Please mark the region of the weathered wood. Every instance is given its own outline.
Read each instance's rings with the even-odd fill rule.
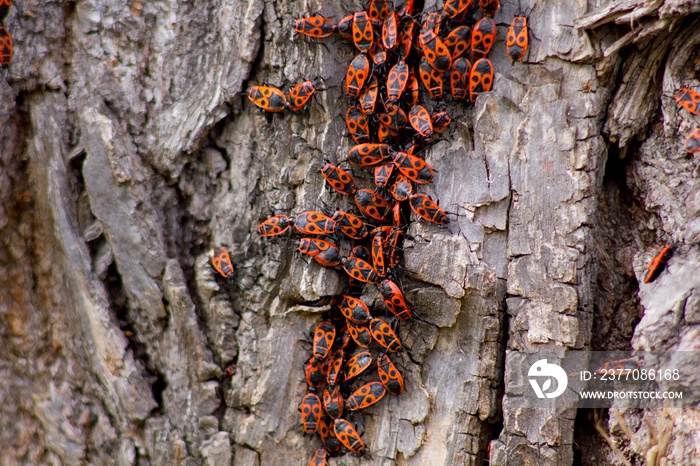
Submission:
[[[0,358],[0,449],[7,464],[306,464],[320,441],[301,434],[297,407],[306,389],[302,365],[309,356],[308,332],[329,308],[326,298],[344,289],[343,274],[294,255],[289,235],[263,240],[256,233],[257,223],[270,215],[331,207],[354,210],[352,200],[326,191],[318,171],[324,159],[343,161],[352,144],[345,134],[343,76],[355,49],[334,36],[320,43],[292,34],[291,19],[318,12],[337,21],[347,10],[347,2],[140,2],[89,1],[67,7],[61,3],[15,4],[6,22],[13,34],[16,56],[10,69],[0,73],[0,221],[0,332],[4,350]],[[620,348],[679,350],[693,348],[697,340],[700,213],[697,157],[685,157],[682,136],[695,125],[669,97],[680,86],[700,88],[693,65],[700,43],[697,2],[649,0],[614,1],[593,11],[584,1],[524,3],[534,35],[527,63],[513,64],[505,57],[502,34],[492,56],[497,73],[494,89],[471,106],[447,104],[454,121],[444,138],[424,152],[426,160],[438,170],[432,183],[419,190],[438,199],[452,221],[443,227],[413,221],[406,234],[402,284],[417,319],[398,330],[408,350],[396,356],[407,389],[354,417],[374,459],[341,456],[333,464],[482,464],[491,441],[491,464],[570,465],[582,447],[572,448],[578,427],[575,404],[534,410],[521,408],[519,397],[531,387],[520,375],[526,356],[548,351],[560,359],[573,350]],[[610,441],[629,458],[663,457],[668,464],[687,464],[694,451],[695,409],[676,414],[624,411],[609,414]],[[244,97],[247,86],[265,82],[283,87],[318,76],[324,88],[305,113],[263,114]],[[625,308],[613,285],[641,279],[650,254],[663,241],[678,246],[667,272],[652,284],[620,287],[630,303]],[[209,250],[222,244],[230,248],[237,274],[229,284],[218,278],[209,265]],[[621,322],[630,327],[643,315],[635,331],[617,332],[609,347],[592,336],[595,322]],[[495,21],[508,24],[519,7],[503,1]],[[652,430],[667,432],[672,427],[674,438],[648,443]],[[379,293],[371,289],[362,299],[381,308]],[[697,385],[697,364],[685,368],[689,382]],[[236,375],[225,380],[223,369],[235,361]],[[609,461],[621,461],[611,449],[599,454]],[[600,244],[620,246],[621,251],[601,251]],[[611,183],[620,183],[617,196],[608,196]],[[369,176],[357,172],[361,185],[370,186]],[[594,282],[612,276],[606,287]],[[425,2],[426,11],[442,4]]]
[[[684,17],[686,13],[697,11],[698,5],[692,2],[664,2],[657,10],[643,10],[654,21],[644,21],[632,31],[638,33],[637,46],[623,64],[627,83],[615,94],[612,104],[613,112],[606,122],[606,133],[622,147],[635,135],[641,144],[639,150],[619,154],[631,158],[621,175],[626,189],[631,190],[640,206],[630,208],[624,222],[632,221],[630,234],[635,240],[646,245],[646,251],[637,248],[614,254],[633,263],[638,286],[633,297],[638,303],[618,308],[622,319],[642,315],[628,347],[640,351],[655,351],[656,359],[650,354],[646,355],[645,367],[657,367],[664,363],[680,369],[684,387],[696,385],[697,369],[691,358],[679,366],[673,362],[675,352],[690,349],[689,343],[697,331],[692,309],[697,305],[692,297],[697,293],[698,258],[693,246],[699,238],[697,200],[699,185],[686,181],[697,177],[697,158],[687,158],[682,146],[685,136],[695,125],[671,97],[679,87],[696,88],[698,84],[693,65],[700,43],[697,19]],[[609,462],[643,461],[647,464],[682,464],[694,458],[692,434],[685,426],[697,424],[697,409],[663,410],[629,410],[623,401],[616,401],[609,415],[609,440],[616,448],[607,457]],[[641,284],[650,258],[665,241],[674,244],[677,250],[664,276],[649,284]],[[660,384],[663,390],[679,389],[673,382]],[[661,124],[649,124],[661,108]],[[668,30],[657,27],[668,22]],[[618,276],[633,275],[620,270]],[[629,247],[621,242],[620,248]]]

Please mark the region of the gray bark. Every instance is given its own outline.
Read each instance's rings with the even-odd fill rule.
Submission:
[[[306,390],[302,363],[309,357],[308,331],[328,308],[317,302],[343,290],[342,273],[306,262],[292,252],[290,238],[259,239],[257,223],[275,213],[296,213],[326,205],[355,210],[350,200],[325,191],[318,169],[325,158],[341,161],[352,144],[345,132],[342,82],[353,48],[334,36],[320,44],[292,34],[291,19],[318,12],[336,20],[351,9],[347,2],[234,1],[189,3],[92,1],[14,4],[5,24],[13,34],[15,55],[11,68],[0,72],[0,254],[0,336],[0,447],[2,464],[306,464],[321,441],[301,435],[297,406]],[[697,5],[689,0],[637,0],[595,7],[584,1],[532,3],[530,64],[510,64],[504,52],[505,27],[492,54],[497,73],[494,88],[473,106],[455,105],[447,109],[455,119],[445,138],[427,151],[426,160],[440,172],[423,191],[459,217],[446,228],[413,221],[405,248],[403,285],[417,321],[401,325],[400,336],[411,352],[398,357],[407,389],[355,417],[374,459],[340,456],[332,464],[481,465],[490,442],[491,464],[625,464],[686,464],[697,455],[697,410],[674,413],[628,410],[620,404],[607,415],[608,425],[569,406],[548,411],[521,409],[517,401],[528,383],[517,377],[524,356],[546,350],[562,359],[571,350],[638,349],[695,349],[698,342],[700,206],[699,158],[683,152],[684,135],[697,125],[668,97],[680,86],[700,89],[696,74],[700,37]],[[283,87],[321,76],[326,88],[305,113],[263,114],[244,98],[247,86],[264,82]],[[209,250],[223,244],[231,249],[236,268],[235,280],[225,286],[208,265]],[[666,241],[677,246],[666,273],[650,285],[641,284],[649,257]],[[518,7],[505,2],[495,21],[510,22]],[[238,372],[231,380],[223,379],[223,369],[235,360]],[[683,368],[688,381],[698,380],[697,365]],[[593,429],[596,421],[609,432],[609,444]],[[663,432],[674,432],[666,446]]]

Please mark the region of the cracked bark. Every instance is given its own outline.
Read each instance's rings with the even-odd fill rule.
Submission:
[[[344,130],[341,80],[353,49],[334,37],[321,44],[291,35],[290,21],[315,9],[285,1],[182,4],[168,1],[119,3],[94,0],[74,3],[15,4],[6,22],[15,42],[15,60],[0,83],[0,273],[7,278],[0,292],[2,355],[0,446],[7,464],[305,464],[320,442],[301,436],[296,408],[305,388],[302,367],[309,350],[304,338],[326,308],[316,302],[343,289],[342,275],[294,256],[288,239],[264,242],[254,233],[257,222],[273,213],[301,212],[324,204],[353,209],[347,201],[325,191],[317,171],[323,159],[342,160],[350,144]],[[497,72],[495,88],[472,108],[454,106],[450,135],[427,150],[426,160],[440,171],[425,191],[460,216],[446,229],[413,222],[404,256],[406,294],[420,320],[402,326],[400,335],[411,353],[400,360],[407,392],[387,399],[357,419],[375,460],[333,459],[334,464],[482,464],[490,440],[492,464],[597,464],[622,461],[592,433],[592,420],[571,407],[553,412],[520,410],[515,402],[524,387],[512,376],[523,355],[549,349],[562,356],[572,349],[689,348],[697,341],[699,204],[698,157],[684,157],[681,136],[691,125],[667,96],[681,85],[697,88],[698,7],[690,1],[613,2],[587,15],[587,2],[537,2],[529,17],[535,35],[528,65],[511,65],[505,57],[502,30],[493,57]],[[316,104],[302,114],[264,115],[240,97],[251,82],[285,86],[319,75],[327,83]],[[651,450],[648,426],[664,421],[662,414],[622,412],[639,440],[626,443],[618,416],[609,416],[612,436],[629,460],[640,462]],[[698,419],[691,409],[676,420],[675,437],[665,453],[668,464],[686,464],[696,450],[690,428]],[[663,240],[680,246],[666,274],[651,286],[638,285],[650,253]],[[208,263],[208,250],[222,243],[231,249],[238,274],[230,286],[216,279]],[[319,12],[337,20],[347,5],[331,0]],[[495,21],[509,22],[517,7],[504,3]],[[232,381],[222,379],[223,369],[234,360],[239,368]],[[572,448],[575,439],[602,449]]]

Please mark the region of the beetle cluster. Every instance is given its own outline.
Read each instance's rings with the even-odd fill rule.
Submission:
[[[694,115],[700,115],[700,93],[687,88],[679,88],[674,97],[680,106],[689,112]],[[693,153],[700,152],[700,125],[686,137],[685,148],[688,153]]]
[[[330,299],[330,310],[313,331],[312,354],[304,366],[308,391],[299,405],[304,433],[318,433],[324,446],[315,453],[309,465],[325,465],[329,456],[344,447],[355,454],[368,454],[364,442],[346,414],[377,404],[388,393],[398,396],[404,389],[403,377],[390,358],[404,347],[390,321],[407,321],[413,318],[400,283],[399,270],[403,241],[412,212],[421,220],[440,225],[448,223],[448,214],[429,197],[416,191],[416,187],[430,183],[436,171],[422,158],[427,146],[439,138],[453,120],[446,111],[430,111],[422,97],[474,102],[480,94],[491,91],[495,70],[488,56],[496,38],[497,26],[493,19],[500,6],[498,0],[446,0],[441,11],[426,12],[420,21],[411,0],[395,11],[389,0],[369,0],[368,9],[345,16],[337,24],[322,16],[299,18],[293,23],[296,33],[321,40],[336,33],[351,41],[359,53],[352,59],[345,75],[344,92],[352,101],[345,115],[347,128],[356,145],[347,152],[348,170],[328,160],[319,169],[331,190],[353,199],[360,215],[337,209],[333,211],[307,211],[294,215],[275,215],[261,222],[257,229],[260,237],[272,237],[291,232],[301,235],[293,240],[294,249],[325,267],[341,269],[347,274],[347,286],[343,293]],[[316,82],[304,81],[287,94],[272,86],[252,86],[247,93],[250,100],[265,111],[302,110],[316,90]],[[527,52],[529,36],[526,17],[517,16],[509,28],[505,50],[513,62],[522,60]],[[353,169],[370,168],[374,187],[359,188]],[[370,310],[364,288],[367,283],[376,286],[382,303]],[[221,260],[224,253],[214,251],[211,264],[223,275],[234,270]],[[360,381],[360,377],[376,373],[374,380]],[[367,371],[374,362],[377,371]]]
[[[12,0],[0,0],[0,68],[5,68],[9,66],[11,62],[13,53],[12,38],[8,30],[4,26],[4,21],[8,15],[12,4]]]
[[[324,267],[341,267],[348,275],[348,284],[343,294],[331,298],[330,311],[324,320],[315,327],[312,340],[312,355],[305,365],[305,374],[308,390],[300,405],[302,426],[305,433],[318,433],[324,445],[314,456],[311,464],[325,464],[328,454],[339,451],[342,446],[357,454],[365,454],[365,446],[353,424],[342,417],[344,412],[356,411],[376,404],[388,393],[397,395],[403,391],[404,379],[388,355],[399,351],[403,346],[392,326],[361,300],[366,283],[376,284],[385,308],[400,320],[410,320],[412,316],[396,277],[405,226],[399,209],[395,209],[389,204],[385,216],[392,210],[396,218],[389,225],[380,225],[371,230],[361,218],[350,213],[339,210],[329,213],[307,211],[294,216],[276,215],[264,220],[258,227],[258,233],[264,237],[278,236],[290,231],[305,235],[293,241],[296,251],[312,258]],[[357,185],[351,174],[326,162],[321,170],[333,189],[349,195],[358,193]],[[369,242],[355,245],[346,257],[333,238]],[[366,375],[374,361],[378,380],[363,383],[357,381],[361,375]],[[372,204],[364,209],[376,214],[384,207]],[[374,340],[379,348],[379,353],[375,355],[369,350]],[[370,196],[380,196],[373,191],[366,190]],[[372,217],[365,213],[368,223]]]

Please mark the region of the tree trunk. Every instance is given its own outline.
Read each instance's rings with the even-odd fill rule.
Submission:
[[[306,390],[303,365],[310,355],[309,332],[345,285],[344,272],[305,261],[293,251],[291,237],[259,238],[255,228],[266,217],[331,207],[354,211],[352,200],[325,190],[318,170],[325,159],[342,161],[352,144],[345,133],[343,79],[354,48],[336,35],[318,42],[292,33],[292,19],[318,12],[336,21],[358,5],[340,1],[120,2],[92,1],[15,3],[4,23],[13,36],[15,56],[0,85],[0,275],[0,329],[4,350],[0,356],[0,448],[3,464],[307,464],[321,441],[302,434],[297,407]],[[700,7],[691,0],[638,0],[594,8],[585,2],[544,1],[526,5],[533,37],[527,63],[511,64],[504,51],[505,26],[491,55],[496,71],[495,88],[472,105],[445,103],[454,120],[444,137],[426,151],[426,160],[440,172],[420,191],[437,199],[453,220],[445,227],[414,221],[408,229],[402,265],[402,284],[417,320],[400,325],[399,335],[408,350],[396,357],[406,383],[405,391],[353,417],[373,457],[367,460],[348,454],[331,459],[332,464],[430,465],[533,464],[688,464],[698,456],[698,410],[662,411],[627,410],[621,404],[603,416],[571,406],[524,410],[517,401],[529,386],[520,375],[525,356],[547,352],[559,360],[572,351],[627,349],[668,351],[697,349],[700,314],[700,203],[699,158],[683,150],[684,137],[697,125],[669,97],[680,87],[699,89]],[[317,100],[303,113],[264,114],[244,97],[249,85],[267,83],[283,88],[317,76],[324,81]],[[641,284],[649,257],[666,242],[676,249],[666,272],[652,284]],[[209,252],[219,244],[229,247],[237,273],[229,284],[219,279],[209,264]],[[495,22],[509,24],[519,8],[503,1]],[[690,387],[700,379],[697,363],[683,369]],[[382,303],[378,293],[368,286],[367,302]],[[230,380],[222,372],[232,362],[238,367]],[[371,186],[368,174],[358,174],[361,186]],[[424,12],[443,7],[428,0]]]

